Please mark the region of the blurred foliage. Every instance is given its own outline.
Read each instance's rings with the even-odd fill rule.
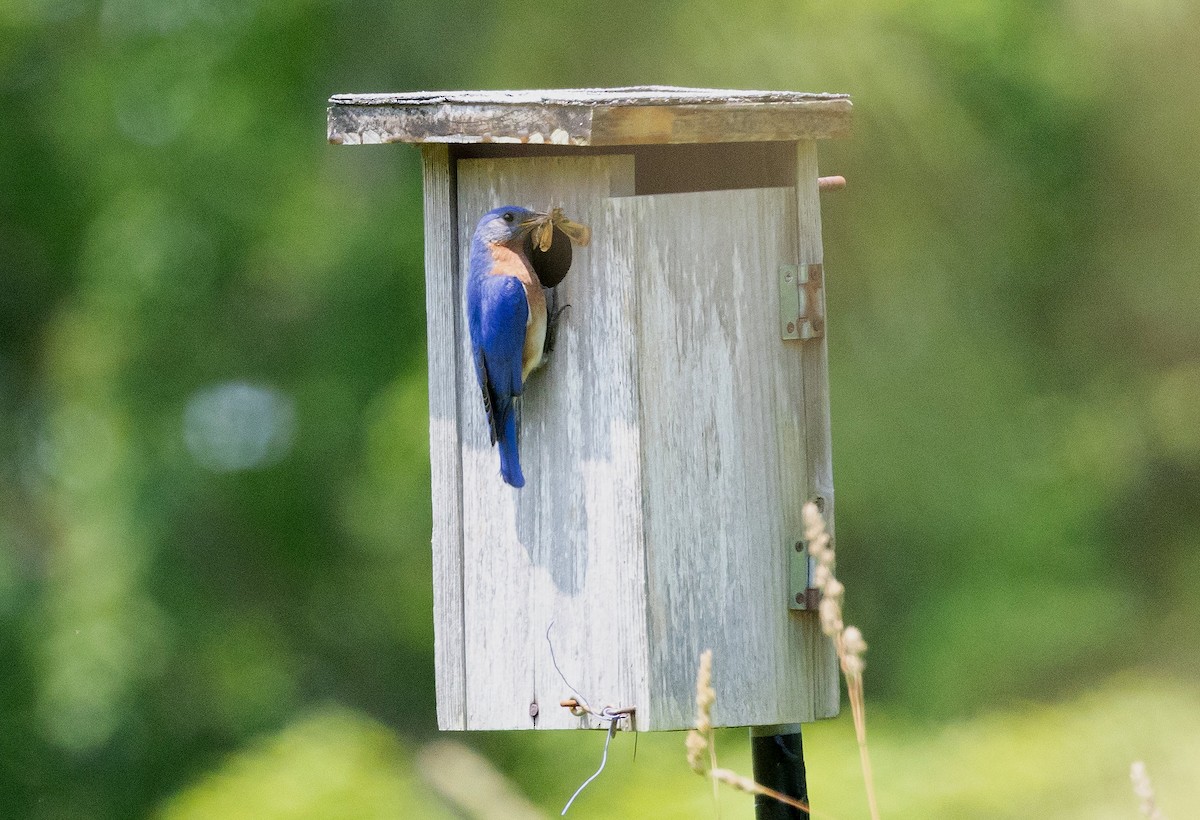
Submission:
[[[878,765],[884,807],[942,766],[958,795],[911,816],[1004,815],[1016,775],[1011,767],[1057,765],[1033,754],[1050,738],[1093,738],[1078,723],[1129,723],[1135,709],[1169,713],[1151,769],[1197,761],[1195,749],[1172,756],[1173,726],[1195,724],[1195,695],[1106,696],[1065,723],[1055,710],[1013,714],[1016,703],[1078,695],[1127,667],[1192,678],[1200,667],[1200,346],[1198,252],[1200,10],[1168,0],[954,2],[642,3],[405,4],[234,0],[6,0],[0,17],[0,517],[0,807],[19,817],[224,815],[242,805],[255,816],[373,816],[425,810],[429,796],[412,784],[410,749],[434,729],[419,166],[411,148],[332,148],[324,142],[324,99],[341,91],[665,83],[851,92],[857,105],[854,139],[822,146],[822,168],[849,176],[851,189],[824,202],[841,574],[849,588],[848,615],[869,637],[868,699],[903,722],[882,732]],[[474,738],[538,803],[555,810],[595,764],[598,745],[574,736]],[[1122,779],[1137,749],[1115,742],[1062,776],[1076,798]],[[608,793],[662,816],[678,796],[651,785]],[[676,759],[670,737],[643,740],[652,776]],[[947,739],[959,725],[984,755],[966,772]],[[996,711],[1003,716],[930,729],[938,721]]]
[[[1119,676],[1086,695],[1050,706],[1026,707],[935,725],[877,712],[871,716],[870,743],[884,818],[906,818],[1133,818],[1139,814],[1127,773],[1132,759],[1145,759],[1161,807],[1168,817],[1190,816],[1187,809],[1200,801],[1200,782],[1193,776],[1200,761],[1200,688],[1175,684],[1143,674]],[[167,820],[190,817],[461,817],[433,800],[433,789],[414,783],[410,758],[381,727],[359,717],[327,709],[302,718],[268,741],[257,741],[172,800],[161,814]],[[665,820],[707,817],[753,818],[753,801],[746,795],[722,786],[715,803],[709,783],[693,773],[684,760],[683,732],[640,735],[635,756],[631,737],[615,737],[604,774],[579,796],[567,816],[576,818],[653,817]],[[868,816],[854,734],[849,714],[805,728],[804,741],[812,799],[826,817],[847,818]],[[518,770],[528,791],[543,804],[545,817],[556,816],[577,786],[597,766],[604,733],[597,731],[565,738],[560,733],[503,734],[505,743],[517,739],[533,763]],[[472,767],[441,760],[460,780],[458,810],[489,802],[498,813],[469,813],[474,817],[530,817],[519,808],[502,814],[498,810],[509,797],[480,761]],[[743,730],[719,730],[716,738],[720,765],[748,774],[752,768]],[[423,748],[419,756],[446,756],[445,740]]]
[[[306,717],[268,741],[258,741],[223,764],[220,769],[170,801],[159,814],[165,820],[263,818],[345,818],[351,820],[416,816],[432,820],[455,817],[432,793],[418,782],[410,757],[390,730],[345,710],[328,709]]]

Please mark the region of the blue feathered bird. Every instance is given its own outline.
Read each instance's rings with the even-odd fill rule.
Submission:
[[[542,362],[547,330],[547,305],[541,284],[530,262],[529,232],[547,216],[518,206],[503,206],[487,212],[479,222],[472,240],[467,287],[468,324],[476,373],[483,395],[492,443],[498,445],[502,479],[510,485],[519,488],[525,483],[519,460],[519,400],[527,376]]]

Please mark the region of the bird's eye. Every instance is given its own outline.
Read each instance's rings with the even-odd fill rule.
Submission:
[[[507,222],[511,223],[514,219],[514,214],[511,212],[507,212],[503,214],[503,219]]]

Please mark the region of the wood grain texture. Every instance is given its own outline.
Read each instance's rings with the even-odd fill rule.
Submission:
[[[829,400],[827,337],[823,336],[805,343],[804,370],[807,390],[805,403],[809,476],[808,494],[810,498],[820,498],[831,532],[833,524],[833,487]],[[818,180],[816,143],[810,140],[798,142],[796,196],[799,230],[798,252],[801,265],[823,263],[823,246],[821,232],[820,197]],[[828,316],[823,304],[818,313]],[[819,296],[823,303],[825,296],[823,287]]]
[[[834,535],[834,498],[828,366],[828,312],[823,304],[821,313],[826,316],[826,333],[803,343],[803,369],[805,384],[804,404],[808,482],[805,492],[806,498],[818,501],[824,513],[830,534]],[[816,142],[809,140],[797,143],[797,175],[795,192],[798,221],[798,250],[800,265],[823,263],[823,250]],[[793,612],[793,617],[800,618],[815,637],[811,645],[815,663],[831,662],[836,670],[836,651],[831,642],[820,633],[817,612]],[[824,696],[831,707],[828,714],[835,715],[839,708],[839,690],[836,674]],[[797,520],[789,526],[803,527],[802,521]],[[823,287],[819,298],[824,301],[825,295]]]
[[[338,94],[328,100],[328,140],[338,145],[401,142],[484,143],[493,142],[587,146],[786,140],[845,136],[849,131],[852,105],[847,95],[794,92],[700,89],[651,86],[626,88],[511,91],[461,91],[390,94]]]
[[[465,729],[463,614],[463,550],[461,508],[461,466],[456,373],[460,370],[457,341],[463,329],[457,298],[460,289],[455,174],[447,146],[431,145],[422,148],[423,169],[428,372],[429,383],[431,480],[434,525],[432,534],[434,605],[438,617],[435,621],[435,649],[438,725],[443,730]]]
[[[851,110],[848,101],[819,99],[795,103],[739,103],[735,104],[617,107],[596,108],[592,116],[590,133],[586,144],[595,145],[704,143],[773,141],[843,137],[850,133]]]
[[[837,668],[820,648],[806,612],[791,616],[788,607],[788,555],[807,490],[804,379],[801,345],[782,342],[778,334],[778,265],[796,262],[798,219],[793,188],[660,195],[611,200],[606,224],[615,227],[612,277],[638,282],[638,355],[649,628],[649,703],[638,719],[645,728],[674,729],[690,727],[694,716],[694,675],[699,656],[706,647],[714,649],[715,725],[781,724],[813,720],[833,713],[826,692],[837,685]]]
[[[821,261],[814,142],[798,147],[797,187],[636,196],[631,155],[463,159],[448,167],[445,147],[426,147],[427,267],[430,330],[431,444],[435,465],[435,610],[439,723],[444,728],[489,729],[601,727],[599,720],[573,717],[557,702],[580,694],[594,706],[636,706],[639,730],[685,729],[692,724],[695,668],[702,649],[715,649],[716,726],[786,724],[833,716],[839,708],[836,658],[813,613],[788,611],[789,551],[802,532],[801,505],[818,488],[829,488],[827,381],[823,342],[782,342],[778,327],[778,265]],[[576,249],[573,269],[559,289],[560,303],[569,303],[553,355],[526,387],[521,454],[527,485],[519,491],[502,484],[472,366],[465,324],[465,269],[470,238],[479,215],[503,203],[545,209],[554,204],[593,229],[592,245]]]
[[[497,452],[489,444],[479,390],[470,366],[458,370],[459,421],[462,434],[466,724],[470,729],[567,728],[601,724],[571,716],[558,702],[574,694],[553,666],[547,628],[562,676],[597,708],[645,703],[644,582],[640,504],[640,439],[637,423],[635,281],[611,274],[610,244],[594,239],[590,247],[576,249],[572,270],[558,290],[561,303],[571,304],[560,325],[558,344],[545,367],[531,375],[523,400],[522,463],[527,483],[519,492],[500,482]],[[633,191],[633,158],[611,155],[579,158],[462,160],[458,166],[460,274],[476,221],[485,211],[505,203],[541,208],[559,204],[571,218],[592,226],[594,238],[611,234],[604,203],[610,195]],[[460,362],[469,362],[469,341],[465,332],[458,338]],[[536,725],[529,715],[533,703],[539,704]],[[455,308],[465,310],[461,285]]]
[[[848,95],[808,92],[702,88],[656,85],[621,87],[560,89],[474,90],[395,92],[389,93],[340,94],[330,97],[330,104],[371,105],[457,104],[547,106],[558,105],[679,105],[709,103],[782,102],[798,102],[818,100],[845,100]]]
[[[591,129],[592,110],[585,106],[558,106],[536,109],[525,106],[504,105],[460,104],[358,105],[346,103],[329,107],[328,140],[336,144],[517,142],[536,144],[587,145]]]

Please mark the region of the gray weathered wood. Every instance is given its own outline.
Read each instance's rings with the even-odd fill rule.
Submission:
[[[777,141],[844,136],[849,128],[849,101],[820,99],[794,103],[731,103],[719,105],[694,105],[615,107],[593,110],[590,133],[585,144],[596,145],[659,144]]]
[[[797,200],[792,188],[607,198],[632,187],[629,156],[544,160],[473,160],[459,162],[459,267],[476,217],[499,203],[559,204],[594,228],[592,247],[579,249],[562,297],[572,304],[549,366],[530,379],[525,399],[522,457],[528,485],[518,492],[499,481],[496,450],[490,447],[473,373],[464,368],[458,377],[462,462],[463,600],[465,725],[472,729],[529,728],[529,705],[537,703],[539,729],[600,724],[571,716],[556,704],[576,689],[595,706],[636,706],[638,729],[684,729],[694,720],[694,673],[700,651],[713,647],[717,661],[716,726],[809,721],[837,713],[837,667],[811,613],[789,613],[787,560],[807,491],[803,347],[778,338],[776,270],[797,260]],[[554,653],[567,685],[554,668],[545,634],[551,623]],[[470,354],[465,334],[458,339],[460,364]]]
[[[765,102],[799,102],[813,100],[846,100],[848,95],[807,92],[701,88],[655,85],[621,87],[566,89],[469,90],[344,94],[333,95],[330,99],[335,104],[405,105],[412,104],[466,104],[540,106],[563,105],[674,105],[683,104]]]
[[[460,370],[457,341],[462,331],[458,300],[458,249],[455,171],[446,145],[429,145],[422,148],[423,164],[427,334],[430,416],[431,483],[433,504],[433,576],[435,619],[435,650],[438,724],[441,729],[467,729],[464,698],[463,557],[460,438],[458,420],[458,387],[455,374]]]
[[[810,480],[808,490],[808,497],[821,500],[831,532],[833,524],[833,495],[832,456],[828,372],[828,347],[827,333],[805,343],[806,415],[807,447]],[[800,229],[798,251],[801,265],[823,264],[823,250],[816,145],[812,140],[798,143],[796,197]],[[821,315],[827,315],[827,310],[821,310]]]
[[[562,676],[596,707],[645,703],[644,582],[640,504],[640,449],[636,387],[634,279],[613,275],[608,242],[595,242],[588,248],[576,248],[573,269],[559,289],[562,303],[573,305],[563,316],[557,346],[546,366],[531,376],[523,401],[522,462],[527,483],[519,492],[500,482],[497,451],[489,444],[482,404],[471,367],[459,370],[460,426],[462,430],[466,720],[469,728],[530,728],[530,705],[538,704],[538,728],[570,728],[588,724],[557,704],[574,694],[552,663],[547,628]],[[511,203],[543,208],[559,204],[572,218],[590,225],[596,238],[612,234],[604,209],[608,196],[633,192],[633,160],[630,156],[459,161],[460,271],[466,263],[466,244],[480,215],[498,205]],[[469,340],[464,332],[459,339],[460,363],[469,361]],[[461,292],[454,303],[462,311]]]
[[[797,224],[795,191],[785,188],[661,195],[612,200],[607,224],[616,226],[613,277],[638,281],[638,380],[641,403],[642,480],[649,622],[650,701],[638,718],[650,728],[685,728],[694,720],[694,674],[700,652],[714,649],[715,725],[779,724],[814,720],[837,713],[837,669],[808,613],[788,613],[788,560],[806,491],[804,375],[801,344],[781,341],[778,324],[778,268],[796,262]]]
[[[792,92],[700,89],[648,86],[610,89],[572,89],[521,91],[460,91],[395,94],[339,94],[329,99],[328,137],[331,142],[345,144],[404,142],[439,142],[458,143],[499,142],[593,146],[629,144],[790,140],[843,136],[848,133],[852,106],[847,95]]]
[[[827,335],[822,335],[805,343],[806,402],[805,407],[810,481],[809,497],[823,499],[828,524],[832,527],[833,488],[829,401]],[[823,249],[816,144],[809,140],[797,143],[797,178],[795,190],[799,228],[798,241],[799,264],[823,264]],[[817,312],[827,315],[823,307]]]
[[[705,647],[716,652],[716,725],[785,724],[832,716],[838,712],[837,659],[813,612],[788,611],[788,553],[802,531],[801,504],[819,495],[833,511],[825,340],[783,341],[778,336],[778,266],[822,261],[815,142],[797,147],[797,187],[634,196],[632,155],[454,160],[446,146],[425,147],[427,303],[429,318],[431,437],[435,514],[435,617],[439,726],[448,729],[568,728],[603,725],[557,706],[560,699],[581,695],[595,706],[636,706],[638,729],[681,729],[692,724],[695,664]],[[575,251],[575,265],[559,291],[567,304],[556,351],[527,384],[521,452],[528,486],[517,492],[499,481],[497,452],[490,446],[463,319],[466,251],[477,218],[505,202],[543,208],[556,205],[593,228],[593,243]]]
[[[826,317],[826,332],[804,343],[805,423],[808,484],[806,490],[806,498],[818,501],[824,513],[830,534],[834,532],[834,498],[828,368],[828,341],[829,323]],[[799,230],[798,254],[800,265],[823,263],[823,250],[816,142],[800,141],[797,146],[797,179],[795,189]],[[836,655],[832,642],[822,637],[812,645],[819,663],[823,658],[833,662]],[[808,621],[815,635],[820,635],[817,619],[817,612],[795,613]],[[836,675],[828,693],[836,705],[839,691]],[[796,520],[792,525],[804,530],[802,520]],[[828,310],[821,310],[822,314],[828,317]]]

